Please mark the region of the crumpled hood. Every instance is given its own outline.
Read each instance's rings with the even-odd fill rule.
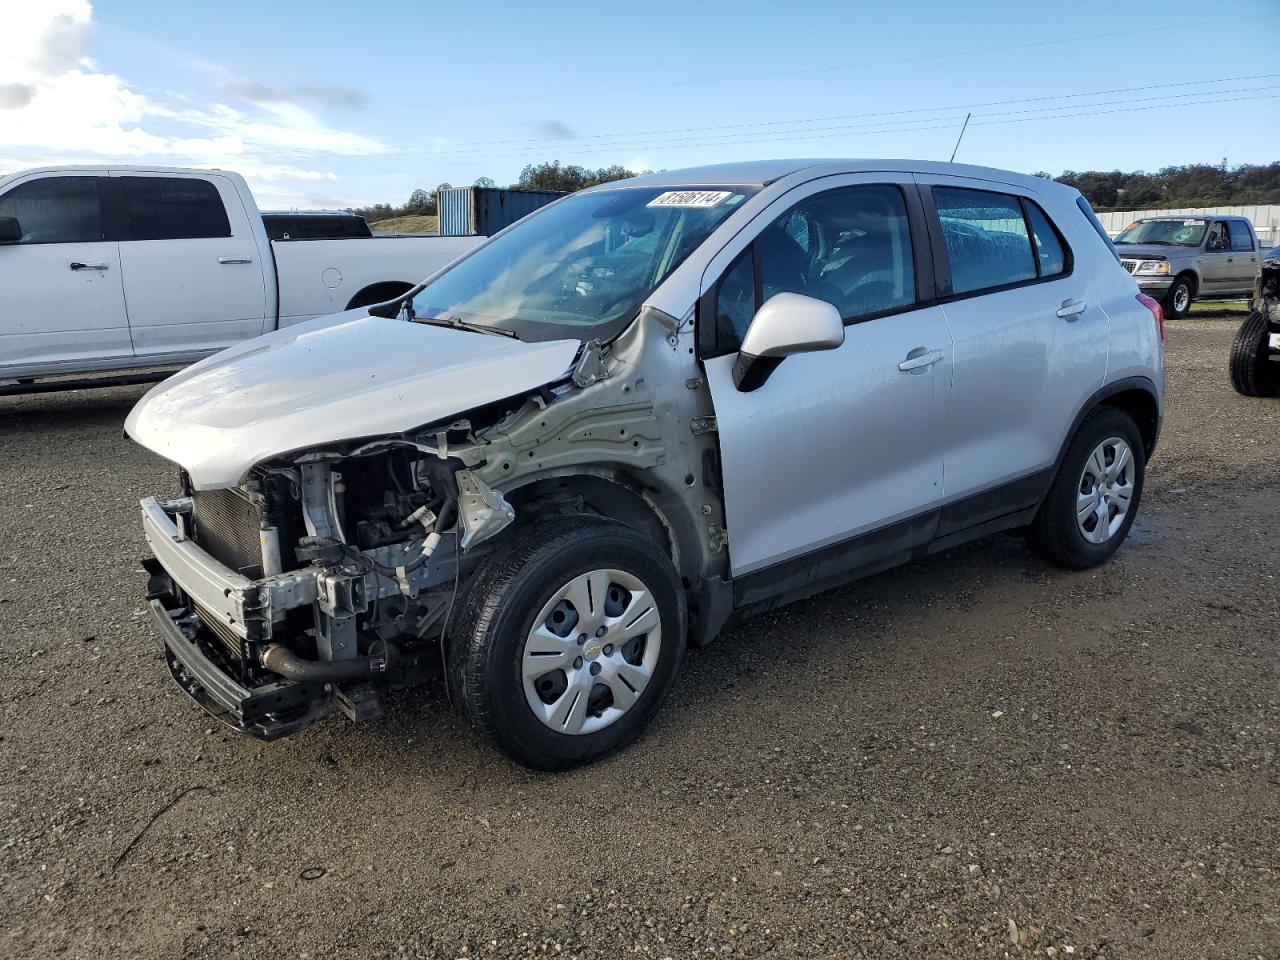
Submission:
[[[198,490],[238,485],[254,465],[281,455],[339,441],[396,433],[457,415],[473,407],[529,391],[560,377],[568,370],[579,346],[576,339],[538,343],[371,316],[363,309],[312,320],[237,345],[180,372],[150,390],[130,412],[124,428],[135,441],[186,469]]]

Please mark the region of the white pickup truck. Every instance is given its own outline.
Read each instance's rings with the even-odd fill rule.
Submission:
[[[132,371],[190,363],[233,344],[294,323],[391,299],[479,244],[480,237],[407,237],[272,241],[243,177],[220,170],[112,166],[40,168],[0,177],[0,381],[19,381],[1,393],[56,385],[31,383],[38,378],[70,374]]]

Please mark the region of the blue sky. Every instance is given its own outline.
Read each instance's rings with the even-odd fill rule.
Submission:
[[[1280,3],[1268,0],[1213,5],[1176,0],[1140,7],[1088,0],[1070,5],[1013,3],[659,2],[636,5],[301,0],[175,4],[168,0],[0,0],[0,15],[12,28],[0,44],[0,171],[47,162],[155,162],[221,166],[245,172],[266,206],[332,206],[404,200],[412,189],[488,176],[509,183],[526,163],[547,160],[653,169],[774,156],[885,156],[947,159],[967,111],[974,114],[956,159],[1020,170],[1135,169],[1196,162],[1268,162],[1280,156]]]

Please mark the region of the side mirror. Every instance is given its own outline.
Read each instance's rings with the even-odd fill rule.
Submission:
[[[10,217],[0,217],[0,244],[16,244],[21,242],[23,236],[20,224],[16,218]]]
[[[844,325],[841,315],[835,306],[827,302],[795,293],[779,293],[769,299],[756,313],[743,340],[733,371],[734,384],[740,392],[748,392],[759,388],[783,359],[793,354],[838,348],[844,341]]]

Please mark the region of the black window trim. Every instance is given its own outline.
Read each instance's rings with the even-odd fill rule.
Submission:
[[[1023,194],[990,188],[928,181],[921,183],[921,196],[929,223],[934,229],[933,259],[936,286],[939,293],[938,302],[944,304],[1038,284],[1055,282],[1072,276],[1075,264],[1074,253],[1061,230],[1040,204]],[[1031,248],[1036,276],[1028,279],[959,293],[953,293],[949,256],[942,234],[942,226],[933,195],[934,188],[961,190],[1005,196],[1018,201]],[[1058,238],[1064,252],[1064,270],[1049,276],[1042,276],[1036,243],[1028,214],[1027,203],[1034,203]]]
[[[901,193],[906,211],[915,277],[916,299],[913,303],[850,318],[841,318],[846,327],[888,317],[900,315],[937,305],[940,301],[935,295],[935,277],[932,235],[923,206],[920,188],[916,184],[887,181],[883,182],[861,182],[828,187],[800,198],[776,215],[760,214],[766,218],[764,225],[746,246],[734,256],[700,298],[696,310],[696,337],[698,356],[702,361],[737,353],[737,349],[721,349],[716,341],[715,306],[722,282],[748,251],[752,252],[756,304],[760,304],[762,292],[761,258],[754,253],[762,230],[788,215],[800,205],[822,194],[863,187],[893,187]]]
[[[94,173],[79,173],[68,171],[35,176],[12,185],[6,193],[16,190],[29,184],[43,181],[73,179],[86,179],[94,181],[98,204],[100,236],[97,240],[64,240],[21,242],[14,246],[48,246],[87,243],[113,242],[115,238],[111,222],[108,215],[108,190],[104,188],[104,182],[109,179],[106,174]]]

